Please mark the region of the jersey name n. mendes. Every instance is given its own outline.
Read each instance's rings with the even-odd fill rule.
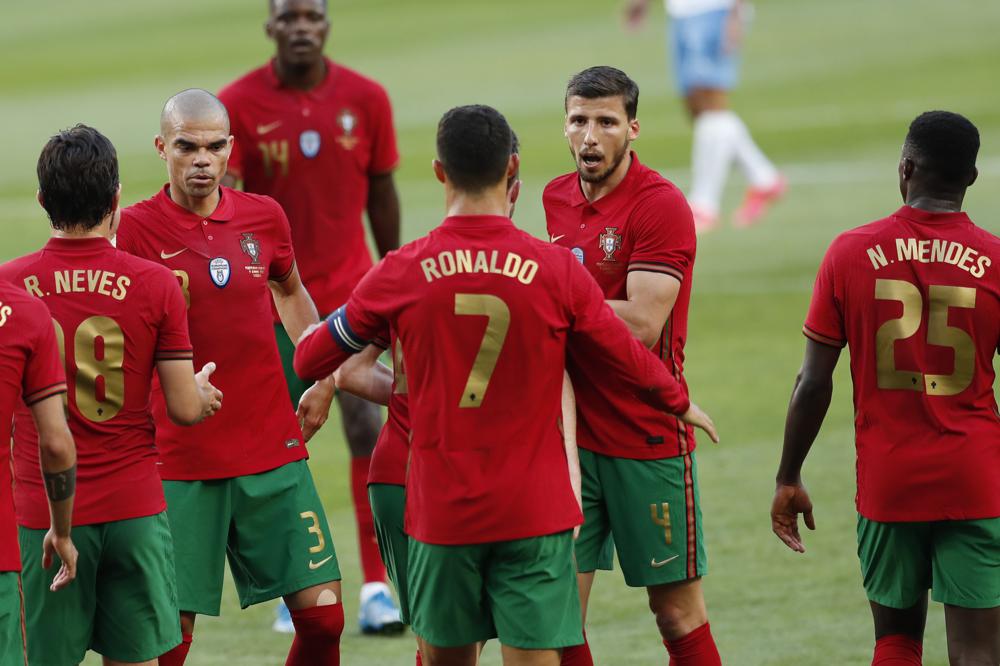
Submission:
[[[329,313],[346,301],[354,286],[373,264],[366,242],[363,215],[367,205],[369,176],[390,173],[399,160],[389,98],[380,84],[328,59],[326,78],[312,90],[304,91],[283,86],[275,74],[272,61],[226,86],[218,95],[228,109],[235,142],[228,169],[242,178],[245,191],[271,196],[281,204],[289,220],[301,278],[321,313]]]
[[[68,383],[68,420],[77,449],[77,484],[73,515],[73,525],[95,524],[153,515],[166,508],[157,462],[149,395],[155,364],[163,360],[189,360],[193,357],[183,297],[172,273],[161,266],[118,250],[105,238],[68,239],[52,237],[41,250],[0,266],[0,277],[26,289],[28,293],[41,298],[49,308],[63,355]],[[34,529],[48,528],[50,519],[39,465],[38,440],[30,412],[23,406],[16,414],[14,444],[17,516],[19,525]]]
[[[211,360],[218,366],[210,381],[225,394],[223,408],[216,415],[192,427],[180,427],[169,421],[159,386],[154,385],[153,407],[163,479],[175,480],[227,478],[267,471],[308,456],[299,426],[289,398],[274,337],[271,313],[272,295],[267,281],[281,281],[289,277],[295,264],[287,220],[279,205],[268,197],[244,193],[224,187],[218,208],[206,219],[192,213],[171,201],[166,187],[154,197],[124,209],[117,237],[118,248],[165,265],[176,275],[188,304],[188,316],[196,370]]]
[[[995,398],[993,361],[1000,347],[1000,239],[977,226],[963,213],[933,213],[904,206],[888,217],[839,235],[829,248],[819,270],[803,333],[817,342],[840,347],[849,345],[854,394],[857,463],[857,510],[867,518],[883,522],[976,519],[1000,516],[1000,419]]]
[[[0,441],[5,443],[0,448],[0,572],[21,571],[21,565],[13,499],[9,443],[11,435],[12,417],[17,405],[22,402],[30,406],[40,401],[66,391],[65,377],[50,313],[42,301],[26,294],[21,288],[5,281],[0,281]]]
[[[407,383],[401,346],[395,333],[386,329],[372,342],[383,349],[387,347],[386,338],[392,342],[388,346],[392,351],[393,369],[393,379],[392,390],[387,409],[387,419],[381,430],[371,457],[368,479],[369,484],[405,485],[409,451],[410,426]]]
[[[681,281],[679,293],[661,334],[652,349],[675,378],[686,387],[683,375],[684,353],[696,242],[692,215],[683,194],[655,171],[644,166],[632,151],[630,167],[624,180],[609,194],[591,203],[583,196],[576,172],[554,179],[544,190],[543,199],[550,242],[568,249],[591,274],[607,300],[627,300],[627,277],[632,270],[666,274]],[[635,399],[619,380],[599,374],[587,360],[571,356],[567,365],[573,382],[578,410],[578,446],[604,455],[636,459],[657,459],[685,455],[695,448],[694,430],[676,418]]]
[[[625,379],[631,393],[662,408],[681,413],[690,405],[683,388],[648,350],[632,337],[604,301],[599,289],[570,253],[516,229],[508,218],[489,216],[451,216],[428,235],[386,256],[359,284],[348,303],[299,344],[295,358],[296,373],[304,377],[323,377],[389,326],[398,336],[405,360],[412,436],[407,478],[405,529],[412,538],[434,544],[468,544],[532,537],[570,529],[582,519],[570,485],[563,440],[557,425],[561,412],[562,376],[567,349],[591,361],[599,372]]]

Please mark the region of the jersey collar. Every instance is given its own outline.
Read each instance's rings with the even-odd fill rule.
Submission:
[[[186,228],[193,228],[205,220],[222,223],[232,220],[235,212],[235,198],[230,189],[220,185],[221,198],[215,211],[208,217],[204,218],[191,212],[174,202],[170,197],[168,192],[169,184],[168,182],[156,196],[157,202],[162,212],[168,217]]]
[[[77,254],[99,254],[108,251],[113,251],[114,247],[108,239],[101,237],[71,238],[59,237],[51,237],[44,246],[44,250],[64,254],[70,253]]]
[[[972,224],[971,220],[965,212],[935,212],[914,208],[910,206],[904,205],[894,213],[894,216],[903,218],[919,224],[944,224],[967,223]]]
[[[573,180],[574,186],[571,191],[570,200],[571,205],[575,207],[589,205],[600,213],[604,213],[617,207],[621,200],[628,197],[637,179],[641,166],[635,151],[630,150],[629,155],[631,162],[624,178],[611,192],[594,202],[590,202],[583,193],[578,173]]]

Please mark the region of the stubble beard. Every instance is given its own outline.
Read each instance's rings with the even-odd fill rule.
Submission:
[[[615,172],[628,153],[630,142],[626,139],[622,147],[614,156],[614,158],[608,168],[603,171],[596,174],[588,173],[580,166],[578,161],[577,167],[578,175],[582,181],[590,183],[600,183],[607,179],[611,174]]]

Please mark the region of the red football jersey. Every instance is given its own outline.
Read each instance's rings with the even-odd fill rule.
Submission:
[[[5,443],[0,448],[0,572],[21,570],[12,488],[10,453],[11,426],[15,410],[21,401],[30,406],[44,399],[66,391],[65,377],[50,314],[42,301],[27,295],[15,285],[0,280],[0,442]],[[37,441],[35,453],[37,459]]]
[[[832,243],[820,267],[804,331],[813,340],[835,346],[849,345],[854,393],[857,464],[857,509],[864,517],[880,522],[976,519],[1000,516],[1000,422],[993,390],[993,358],[1000,348],[1000,239],[974,225],[965,213],[933,213],[904,206],[891,216],[844,233]]]
[[[384,330],[380,337],[390,336],[393,359],[393,381],[392,392],[387,409],[387,419],[381,430],[371,457],[369,469],[368,483],[380,484],[405,485],[409,451],[410,429],[407,387],[402,349],[395,334],[388,335]]]
[[[308,456],[286,387],[270,315],[272,296],[267,281],[287,279],[295,265],[287,219],[279,206],[271,199],[222,187],[222,198],[214,214],[205,220],[172,202],[165,187],[154,197],[124,209],[117,238],[118,248],[168,266],[178,278],[188,304],[188,316],[196,370],[213,360],[218,366],[210,381],[225,394],[223,408],[217,415],[192,427],[179,427],[169,420],[159,387],[154,385],[153,409],[156,425],[162,477],[171,481],[223,478],[259,473]]]
[[[282,205],[290,222],[301,276],[321,313],[329,313],[346,301],[354,286],[372,266],[371,254],[366,244],[363,217],[367,204],[369,175],[389,173],[399,162],[389,97],[378,83],[327,59],[327,73],[323,82],[309,92],[282,86],[274,72],[273,62],[255,70],[225,87],[219,95],[229,112],[235,142],[228,169],[241,176],[245,191],[271,196]]]
[[[105,238],[72,239],[52,238],[41,250],[0,266],[0,278],[23,286],[30,294],[43,298],[51,313],[64,358],[68,383],[68,420],[77,448],[77,487],[72,524],[93,524],[153,515],[166,509],[157,463],[153,423],[149,407],[151,381],[157,360],[192,358],[183,296],[173,275],[162,267],[119,251]],[[30,412],[23,406],[17,413],[14,437],[17,518],[20,525],[34,529],[48,528],[50,519],[39,465],[37,433]]]
[[[408,535],[431,544],[468,544],[515,539],[560,532],[582,522],[570,484],[562,438],[557,425],[561,407],[562,373],[567,350],[589,360],[603,376],[618,376],[631,393],[671,411],[684,412],[689,404],[685,392],[663,365],[634,339],[605,302],[597,286],[571,254],[515,228],[508,218],[487,216],[451,217],[428,235],[389,255],[364,277],[348,302],[296,348],[295,367],[301,376],[316,377],[330,373],[350,351],[358,351],[388,325],[399,337],[405,359],[412,435],[407,483],[405,528]]]
[[[642,165],[633,151],[626,178],[609,194],[590,204],[583,194],[575,172],[557,178],[547,185],[542,198],[551,242],[569,248],[597,282],[607,300],[627,300],[626,280],[630,271],[647,271],[667,274],[682,282],[677,300],[653,350],[674,377],[686,387],[683,375],[684,353],[696,242],[692,215],[683,194],[655,171]],[[636,400],[622,383],[599,374],[588,359],[571,358],[568,367],[576,395],[578,414],[578,446],[606,455],[634,459],[658,459],[687,454],[695,448],[694,430],[674,417]]]

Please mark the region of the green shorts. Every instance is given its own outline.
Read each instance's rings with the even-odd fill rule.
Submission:
[[[409,624],[409,600],[407,580],[408,545],[409,539],[404,530],[405,486],[386,484],[371,484],[367,487],[379,549],[389,577],[395,587],[400,607],[401,618],[404,624]]]
[[[181,610],[209,615],[219,615],[223,583],[224,561],[227,555],[242,608],[320,584],[340,580],[341,576],[327,520],[306,461],[300,460],[266,472],[233,478],[203,481],[163,481],[175,546],[179,606]]]
[[[61,565],[57,556],[49,570],[42,569],[40,555],[46,530],[18,528],[22,558],[29,660],[32,666],[61,666],[81,663],[88,648],[114,661],[140,662],[156,658],[181,643],[172,542],[166,512],[151,516],[73,527],[72,538],[79,553],[76,578],[63,590],[52,592],[48,588]]]
[[[580,448],[584,522],[575,546],[578,571],[583,572],[613,568],[613,549],[617,551],[627,586],[644,587],[696,578],[707,573],[707,561],[703,539],[695,454],[655,460],[638,460],[605,456]]]
[[[583,643],[581,613],[573,559],[572,532],[567,532],[501,542],[452,546],[428,544],[409,539],[409,600],[414,632],[430,644],[439,647],[458,647],[497,637],[503,645],[524,649],[555,649]]]
[[[4,666],[28,666],[28,659],[25,647],[23,603],[20,574],[14,571],[0,572],[0,663]],[[40,550],[35,556],[40,558]]]
[[[294,371],[293,364],[295,346],[288,335],[282,323],[276,323],[274,327],[276,341],[283,368],[284,373],[293,408],[297,408],[300,399],[303,393],[311,386],[313,382],[301,379]]]
[[[869,600],[887,607],[901,609],[913,607],[931,588],[934,601],[964,608],[979,609],[1000,607],[1000,518],[925,522],[879,522],[868,520],[859,514],[857,526],[859,555],[864,585]]]

